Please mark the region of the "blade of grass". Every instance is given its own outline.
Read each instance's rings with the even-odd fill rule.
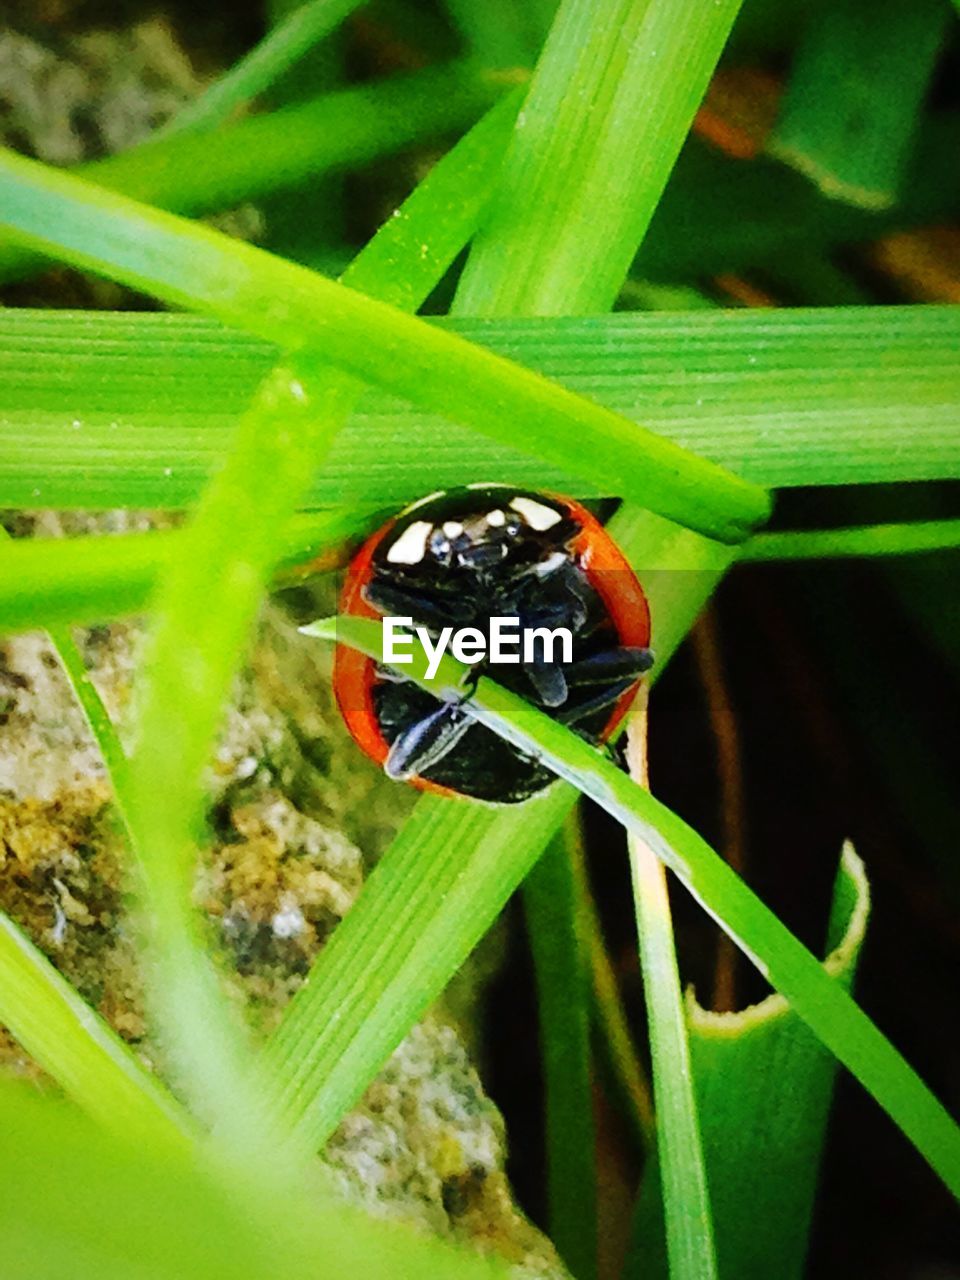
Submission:
[[[778,562],[787,560],[826,559],[869,556],[907,555],[960,547],[960,520],[942,520],[868,525],[835,529],[758,535],[745,545],[739,560],[746,563]]]
[[[766,149],[814,181],[826,195],[869,209],[892,206],[899,190],[908,152],[919,125],[920,113],[946,33],[949,13],[943,0],[915,0],[907,6],[896,0],[838,0],[809,21],[797,51],[778,121]]]
[[[636,1144],[641,1153],[653,1150],[656,1137],[651,1088],[637,1053],[613,964],[608,954],[597,910],[582,860],[574,864],[578,898],[578,911],[583,921],[592,979],[593,1019],[601,1041],[601,1048],[623,1110],[632,1122]]]
[[[767,514],[770,502],[763,491],[581,397],[385,304],[244,244],[3,151],[0,155],[0,182],[4,223],[23,243],[148,291],[169,302],[206,310],[294,351],[310,350],[358,377],[385,385],[420,404],[444,412],[499,440],[523,439],[524,446],[596,480],[618,473],[625,491],[648,507],[723,540],[736,541]]]
[[[537,1008],[544,1079],[549,1220],[549,1236],[576,1280],[592,1280],[598,1270],[596,1149],[592,1105],[589,1005],[589,978],[573,868],[576,851],[568,824],[525,879],[523,898],[537,990]]]
[[[0,1201],[0,1232],[4,1241],[4,1280],[46,1280],[61,1274],[84,1280],[192,1280],[274,1280],[275,1276],[351,1274],[388,1280],[505,1280],[512,1273],[501,1260],[459,1248],[400,1223],[378,1220],[314,1183],[265,1188],[251,1168],[212,1159],[208,1153],[184,1154],[130,1135],[107,1134],[58,1100],[40,1097],[23,1086],[0,1081],[0,1123],[4,1138],[0,1159],[4,1194]]]
[[[604,310],[611,306],[646,230],[738,10],[740,0],[725,0],[709,5],[663,0],[641,5],[628,0],[605,5],[601,22],[594,6],[574,0],[564,0],[533,78],[522,122],[508,151],[498,195],[467,263],[458,293],[458,308],[467,315],[510,311],[543,314]],[[642,127],[644,143],[638,150],[635,138]]]
[[[703,1010],[688,988],[685,1013],[715,1217],[720,1274],[733,1280],[798,1280],[806,1271],[807,1244],[836,1064],[780,995],[771,995],[759,1003],[734,1013]],[[824,970],[848,990],[852,984],[869,914],[869,887],[862,863],[849,844],[843,850],[834,891]],[[627,1272],[629,1280],[660,1280],[668,1275],[659,1192],[655,1178],[644,1182],[634,1226],[634,1252]]]
[[[274,26],[264,38],[192,102],[183,107],[173,120],[160,131],[160,136],[208,130],[225,120],[235,109],[259,95],[360,6],[363,0],[310,0],[296,8]]]
[[[182,553],[186,543],[180,530],[111,536],[86,536],[67,539],[28,539],[5,542],[0,550],[0,632],[12,632],[39,627],[49,628],[75,623],[96,623],[147,610],[157,579],[175,557]],[[325,549],[361,535],[371,525],[364,513],[352,509],[299,517],[288,525],[279,565],[291,571],[315,560]]]
[[[474,718],[528,754],[532,754],[639,835],[724,930],[776,990],[787,998],[795,1012],[876,1100],[955,1195],[960,1199],[960,1129],[910,1066],[846,992],[825,973],[824,968],[695,831],[583,740],[510,692],[481,677],[467,705]],[[382,628],[366,619],[342,617],[312,624],[307,633],[354,646],[382,661]],[[469,668],[444,655],[433,682],[426,681],[426,657],[414,648],[414,661],[402,674],[441,696],[454,697]]]
[[[169,562],[154,602],[154,625],[147,665],[149,675],[138,720],[139,742],[124,778],[124,809],[129,823],[143,899],[149,905],[145,935],[150,945],[149,990],[196,1112],[216,1124],[221,1137],[261,1157],[283,1146],[283,1135],[267,1123],[260,1101],[266,1091],[224,1004],[190,904],[196,834],[201,827],[204,804],[203,772],[226,697],[271,568],[282,552],[283,528],[357,391],[353,379],[329,370],[302,376],[296,364],[280,364],[268,376],[243,419],[227,463],[210,484],[190,526],[183,531],[182,554]],[[472,229],[486,186],[454,207],[446,185],[486,179],[488,130],[438,165],[434,199],[420,191],[418,210],[428,209],[436,237],[433,253],[417,254],[410,272],[427,289],[436,282],[430,267],[444,269]],[[374,248],[360,255],[348,273],[350,283],[391,295],[393,276],[382,273],[383,258],[401,253],[408,232],[402,217],[387,224]],[[396,292],[405,298],[412,285],[405,272]]]
[[[80,166],[75,172],[105,188],[184,215],[203,215],[294,186],[306,178],[360,165],[419,141],[456,131],[471,123],[507,89],[505,82],[457,62],[334,92],[312,101],[251,118],[213,135],[180,136],[145,143],[130,151]],[[0,280],[18,277],[49,265],[43,256],[5,239],[0,245]]]
[[[740,0],[726,0],[707,9],[686,0],[658,0],[641,6],[629,0],[562,0],[506,156],[496,199],[473,245],[454,300],[454,312],[488,316],[590,312],[612,306],[738,11]],[[545,1073],[551,1220],[561,1254],[578,1275],[595,1276],[598,1263],[596,1216],[597,1202],[583,932],[570,860],[555,843],[525,881],[531,942],[538,972]]]
[[[712,1214],[703,1151],[683,999],[675,949],[670,903],[664,866],[642,837],[631,831],[627,840],[650,1042],[657,1134],[657,1157],[662,1193],[669,1275],[676,1280],[715,1280],[717,1270]],[[627,729],[627,756],[631,776],[642,788],[648,788],[646,749],[647,690],[642,689]]]
[[[266,225],[263,246],[280,255],[331,275],[340,274],[349,259],[348,240],[346,174],[337,173],[309,177],[292,188],[259,202]],[[341,27],[318,42],[273,82],[264,96],[263,106],[273,109],[306,100],[347,84],[346,57],[349,34]],[[264,15],[269,28],[285,22],[301,7],[301,0],[266,0]]]
[[[901,202],[887,210],[866,210],[825,198],[805,177],[779,163],[762,157],[746,165],[692,139],[684,150],[636,261],[638,274],[672,283],[678,280],[698,280],[718,272],[778,265],[796,251],[806,254],[873,240],[888,230],[928,225],[953,218],[960,192],[960,168],[950,165],[960,139],[960,115],[946,112],[928,118],[907,165]],[[703,191],[710,191],[710,201],[703,200]]]
[[[960,364],[960,307],[911,307],[658,314],[536,320],[449,321],[452,330],[587,395],[757,482],[778,486],[960,477]],[[0,506],[181,507],[194,501],[206,477],[222,460],[238,417],[277,350],[204,318],[186,316],[6,311],[0,311]],[[567,466],[523,456],[515,440],[501,443],[377,392],[367,392],[311,487],[308,505],[398,506],[434,489],[462,482],[464,474],[591,496],[610,493],[610,477],[588,480]]]
[[[40,1066],[105,1129],[160,1150],[189,1140],[191,1130],[187,1117],[161,1083],[138,1062],[131,1050],[75,990],[10,918],[0,911],[0,1021]]]

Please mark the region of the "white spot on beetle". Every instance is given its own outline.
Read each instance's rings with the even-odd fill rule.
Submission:
[[[503,511],[498,508],[493,510],[488,513],[486,519],[489,526],[494,527],[502,527],[506,521],[506,517]]]
[[[442,526],[443,532],[449,540],[459,537],[464,531],[464,526],[459,522],[451,520],[445,522]]]
[[[389,563],[412,565],[419,563],[425,556],[427,539],[433,528],[432,524],[426,521],[415,521],[400,535],[387,552],[387,559]]]
[[[563,552],[555,552],[550,555],[533,566],[533,571],[536,576],[541,577],[548,576],[559,569],[566,563],[567,557]]]
[[[529,498],[517,496],[510,501],[510,507],[521,515],[529,526],[537,532],[545,531],[561,521],[561,514],[555,510]]]

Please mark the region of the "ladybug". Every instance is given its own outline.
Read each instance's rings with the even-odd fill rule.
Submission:
[[[572,498],[484,483],[434,493],[406,508],[370,536],[350,563],[340,602],[340,613],[374,619],[392,616],[410,618],[435,638],[446,628],[476,627],[489,640],[491,619],[515,618],[520,629],[567,627],[573,647],[559,659],[543,645],[492,665],[485,655],[472,668],[463,698],[444,701],[383,664],[344,645],[336,646],[334,692],[348,729],[359,746],[393,778],[407,780],[423,790],[501,804],[524,801],[556,778],[550,770],[472,719],[464,703],[479,674],[487,674],[592,742],[605,742],[626,713],[642,675],[652,664],[649,610],[644,592],[623,555],[597,519]]]

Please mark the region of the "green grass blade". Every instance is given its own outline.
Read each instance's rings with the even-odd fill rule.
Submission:
[[[28,539],[4,542],[0,550],[0,633],[105,621],[146,610],[158,577],[186,545],[181,531],[168,531],[111,536],[85,536],[66,539]],[[279,564],[292,570],[313,560],[322,550],[363,533],[368,524],[362,513],[353,510],[298,517],[288,527]]]
[[[774,270],[795,253],[829,252],[845,246],[870,241],[887,232],[952,220],[960,193],[960,168],[951,164],[960,143],[960,115],[944,111],[927,119],[906,169],[901,202],[887,210],[866,210],[827,198],[802,175],[777,162],[760,158],[746,165],[693,138],[685,147],[636,261],[636,270],[643,276],[674,283],[678,280],[699,281],[712,274],[763,267]]]
[[[715,1217],[720,1274],[730,1280],[797,1280],[804,1274],[807,1243],[836,1064],[778,994],[735,1014],[704,1011],[689,991],[686,1014]],[[844,850],[836,882],[825,970],[846,989],[851,986],[869,915],[869,887],[863,865],[849,844]],[[657,1280],[668,1275],[657,1177],[645,1179],[635,1222],[633,1257],[627,1274],[640,1280]]]
[[[29,1054],[81,1106],[106,1129],[162,1148],[187,1141],[190,1130],[185,1115],[162,1085],[137,1060],[131,1050],[74,989],[12,920],[0,911],[0,1020]]]
[[[250,246],[6,152],[0,156],[0,183],[4,222],[27,245],[53,253],[76,266],[98,269],[125,283],[147,289],[164,300],[207,311],[297,352],[307,347],[355,376],[385,385],[420,404],[444,412],[501,441],[517,441],[596,480],[620,475],[624,492],[651,509],[719,538],[735,542],[767,514],[770,505],[765,492],[589,401],[439,329]]]
[[[274,1280],[278,1276],[352,1275],[396,1280],[505,1280],[512,1273],[503,1261],[459,1248],[403,1224],[376,1219],[313,1181],[265,1184],[257,1169],[215,1161],[208,1153],[186,1154],[143,1139],[134,1131],[124,1137],[107,1133],[61,1102],[5,1080],[0,1083],[0,1175],[5,1190],[0,1200],[0,1235],[4,1241],[4,1280],[47,1280],[58,1275],[100,1280]]]
[[[259,1100],[267,1093],[256,1081],[257,1072],[224,1004],[190,904],[196,834],[202,823],[205,796],[203,773],[226,698],[271,569],[283,551],[283,530],[357,390],[353,380],[323,367],[304,374],[293,364],[279,364],[266,378],[241,423],[228,460],[207,489],[191,524],[183,533],[182,554],[169,561],[154,601],[154,625],[147,662],[148,678],[138,720],[139,742],[126,775],[126,811],[146,903],[152,999],[195,1109],[235,1145],[262,1153],[284,1140],[268,1124]],[[476,199],[453,205],[449,191],[461,187],[461,152],[437,170],[430,220],[420,240],[426,243],[432,223],[452,253],[472,229],[478,206]],[[350,283],[390,297],[399,274],[396,293],[406,299],[410,286],[401,267],[384,274],[382,243],[359,257],[346,275]],[[407,231],[402,218],[387,223],[380,236],[396,243],[399,264]],[[471,178],[483,177],[474,148],[467,147],[466,166]],[[437,281],[418,266],[413,274],[427,287]],[[443,272],[449,260],[440,263],[429,253],[422,255]]]
[[[626,0],[563,0],[553,23],[507,156],[491,213],[476,238],[455,298],[454,312],[480,315],[586,313],[611,306],[644,233],[739,8],[739,0],[704,6],[684,0],[658,0],[642,6]],[[539,862],[525,882],[531,943],[538,970],[545,1071],[551,1220],[561,1252],[577,1274],[594,1275],[597,1264],[596,1202],[585,985],[586,959],[572,866],[554,849]],[[703,1233],[710,1238],[709,1206],[703,1198]],[[566,1005],[557,997],[560,984],[572,988]],[[671,1192],[684,1196],[683,1186],[671,1186]]]
[[[646,1153],[653,1150],[656,1138],[651,1086],[639,1058],[619,985],[617,973],[609,955],[585,867],[578,862],[574,867],[577,880],[578,910],[583,921],[592,980],[593,1018],[600,1043],[600,1053],[613,1087],[614,1099],[630,1121],[637,1150]]]
[[[911,143],[919,126],[919,116],[947,30],[949,13],[943,0],[878,0],[839,0],[811,18],[797,52],[778,121],[767,149],[811,179],[827,195],[868,209],[885,208],[895,203]]]
[[[458,131],[469,125],[506,90],[504,82],[457,62],[334,92],[312,101],[249,118],[213,135],[180,136],[148,142],[132,150],[79,167],[75,172],[103,187],[180,214],[198,216],[294,187],[305,179],[355,167],[419,141]],[[0,279],[19,276],[50,264],[40,255],[5,239],[0,245]]]
[[[734,0],[711,7],[665,0],[642,6],[627,0],[564,0],[557,12],[506,157],[496,200],[474,243],[454,301],[453,313],[484,316],[592,312],[612,305],[740,4]],[[537,974],[546,1102],[549,1198],[553,1239],[577,1276],[594,1276],[598,1265],[597,1200],[584,932],[570,857],[556,844],[534,868],[524,884],[529,936]]]
[[[642,837],[630,831],[628,847],[641,969],[648,1022],[656,1114],[657,1154],[670,1276],[676,1280],[716,1280],[717,1271],[712,1208],[704,1160],[693,1070],[675,947],[665,868]],[[628,755],[632,775],[646,787],[646,692],[641,713],[634,711],[628,731]]]
[[[172,122],[161,131],[163,135],[207,130],[226,119],[234,109],[259,95],[360,6],[361,0],[310,0],[296,8],[281,21],[251,50],[196,99],[181,109]]]
[[[485,0],[481,5],[469,0],[446,0],[445,6],[474,55],[486,65],[507,68],[530,66],[535,61],[557,7],[556,0]]]
[[[183,1141],[189,1130],[186,1116],[158,1081],[138,1061],[121,1039],[64,979],[29,938],[0,911],[0,1020],[34,1059],[87,1111],[114,1132],[139,1135],[143,1140],[166,1143]],[[126,759],[103,703],[90,681],[81,655],[67,624],[51,630],[50,637],[112,776],[122,788]],[[8,538],[0,527],[0,546],[6,551]]]
[[[867,556],[907,555],[960,547],[960,520],[936,520],[902,523],[878,524],[835,529],[759,535],[746,544],[740,559],[748,563],[778,562],[787,560],[828,559]]]
[[[527,753],[532,753],[641,837],[694,896],[824,1044],[875,1098],[955,1195],[960,1199],[960,1129],[910,1066],[856,1004],[825,972],[821,965],[714,851],[684,822],[584,741],[515,695],[482,678],[468,704],[475,718]],[[310,632],[381,656],[381,628],[364,619],[342,617],[312,626]],[[455,691],[467,668],[444,656],[431,687],[436,691]],[[404,666],[403,675],[425,685],[425,660],[415,653],[413,666]]]
[[[522,120],[507,155],[499,193],[468,260],[458,294],[458,308],[466,315],[524,311],[528,314],[577,313],[608,310],[628,272],[740,6],[740,0],[725,0],[707,5],[686,0],[654,0],[646,5],[624,0],[604,4],[601,19],[595,5],[583,0],[564,0],[539,61]]]
[[[960,363],[960,307],[908,307],[658,314],[534,320],[443,321],[455,331],[570,387],[755,481],[778,487],[960,477]],[[204,318],[172,315],[0,311],[0,506],[181,507],[194,502],[208,475],[224,458],[238,418],[277,350]],[[499,442],[376,391],[367,391],[306,498],[311,506],[356,505],[394,509],[424,493],[462,482],[465,474],[591,496],[611,491],[610,477],[593,482],[565,467],[523,455],[514,442]],[[506,103],[498,108],[501,143],[509,131]],[[154,393],[158,381],[166,388],[161,404]]]
[[[115,798],[120,807],[121,817],[126,827],[126,816],[123,810],[125,795],[125,773],[127,762],[119,737],[97,690],[91,680],[81,652],[74,639],[71,625],[64,623],[48,627],[48,633],[89,728],[99,748],[115,791]]]
[[[153,601],[153,624],[145,659],[136,748],[127,767],[125,809],[136,866],[136,887],[143,907],[142,930],[150,1006],[167,1040],[180,1085],[199,1119],[218,1128],[224,1140],[249,1153],[283,1146],[283,1135],[271,1130],[258,1103],[261,1091],[246,1039],[224,997],[191,900],[197,837],[202,828],[205,797],[204,772],[227,697],[279,545],[278,533],[340,419],[338,411],[350,387],[300,379],[294,366],[280,364],[265,381],[239,428],[237,439],[224,467],[211,482],[183,539],[182,554],[168,562]]]
[[[572,861],[583,853],[577,849],[568,823],[524,880],[523,901],[536,982],[545,1101],[549,1236],[576,1280],[595,1280],[598,1262],[596,1144],[593,1120],[589,999],[589,971]]]

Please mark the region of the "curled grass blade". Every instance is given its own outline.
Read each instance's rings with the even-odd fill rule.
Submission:
[[[721,1275],[746,1280],[800,1280],[807,1271],[808,1238],[837,1064],[778,993],[735,1013],[703,1010],[688,987],[685,1010],[717,1239],[716,1243]],[[850,990],[869,915],[869,889],[864,868],[850,845],[845,846],[835,887],[825,969],[837,983]],[[663,1228],[656,1177],[644,1182],[635,1216],[635,1256],[624,1280],[657,1280],[667,1274],[663,1246]]]
[[[960,1129],[910,1066],[846,992],[825,973],[822,966],[696,832],[587,743],[505,689],[482,678],[468,704],[475,718],[517,747],[538,758],[640,836],[710,914],[806,1024],[879,1103],[954,1194],[960,1198]],[[381,627],[367,620],[343,617],[312,625],[310,633],[353,646],[381,659]],[[403,674],[442,696],[454,696],[468,669],[444,656],[433,683],[425,680],[426,660],[414,647],[414,665],[403,668]]]
[[[168,302],[210,312],[293,351],[333,361],[347,373],[386,386],[413,401],[446,414],[502,441],[517,442],[598,482],[618,474],[624,492],[653,510],[723,540],[738,541],[769,512],[769,499],[763,490],[578,396],[507,361],[373,299],[249,246],[6,152],[0,155],[0,182],[4,223],[22,243],[148,291]]]

